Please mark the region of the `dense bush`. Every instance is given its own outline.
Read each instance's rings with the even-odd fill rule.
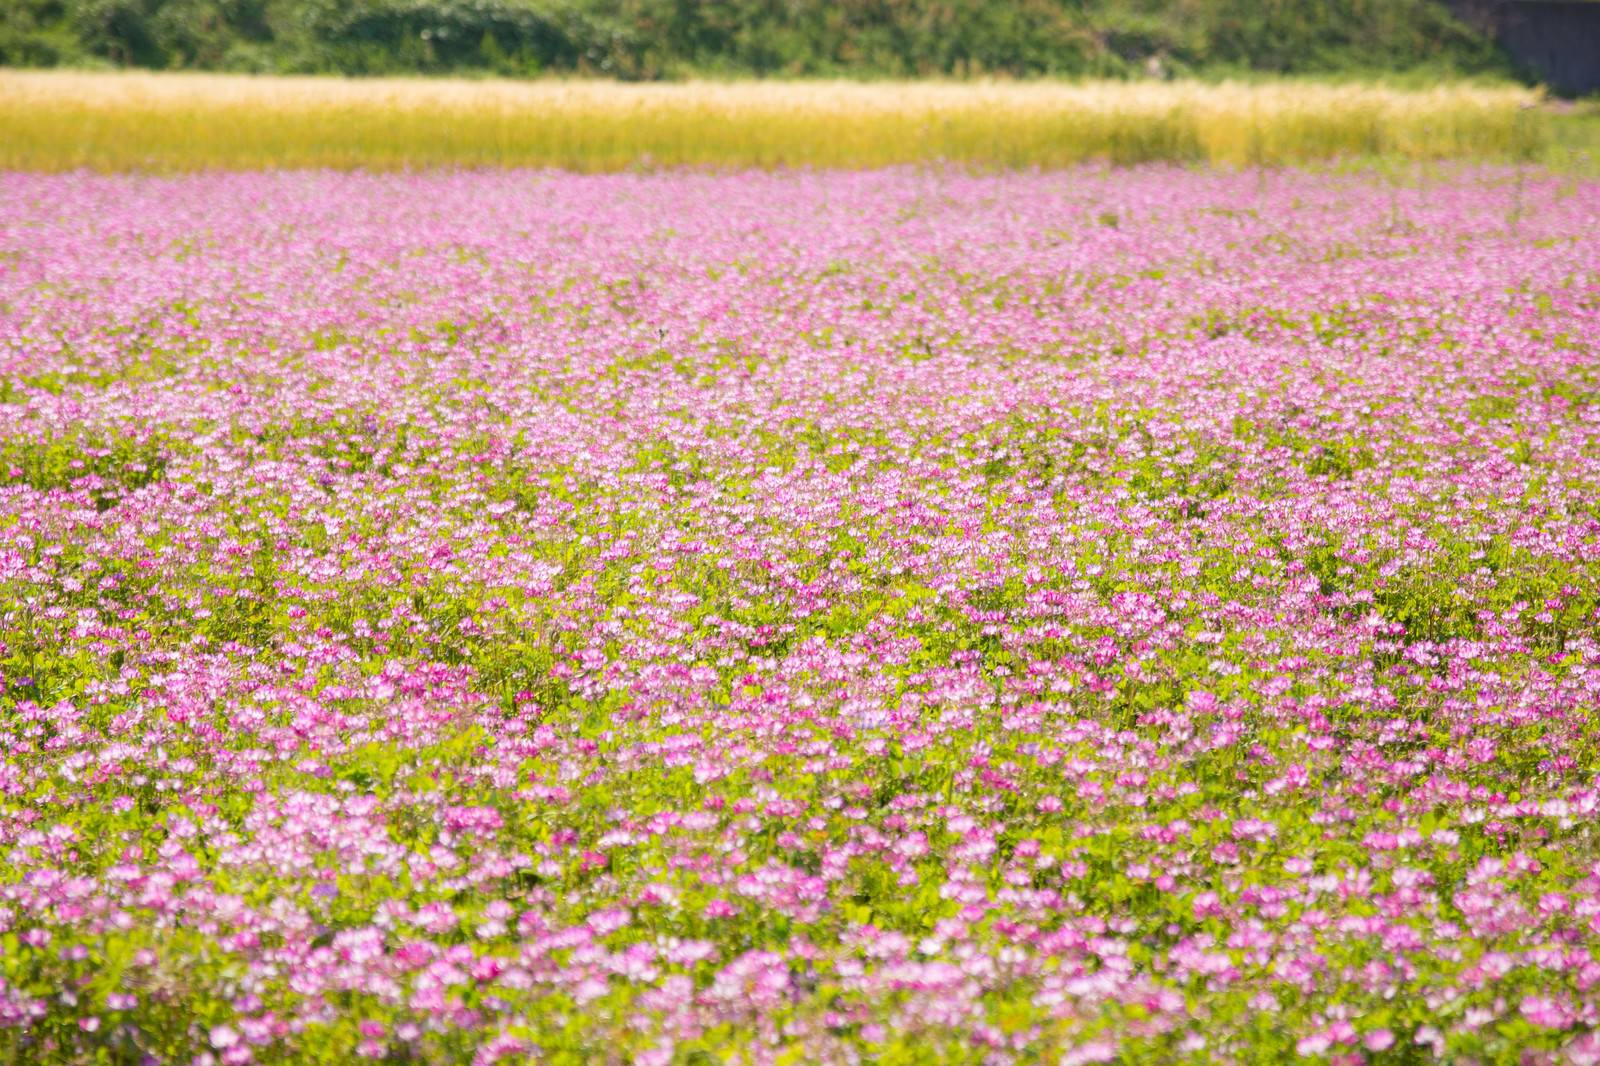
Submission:
[[[1237,69],[1288,73],[1429,68],[1472,73],[1500,68],[1494,47],[1431,0],[993,0],[0,0],[0,63],[37,66],[92,62],[145,67],[364,73],[478,71],[515,75],[549,71],[577,71],[646,79],[688,73],[932,75],[936,74],[1112,74]]]

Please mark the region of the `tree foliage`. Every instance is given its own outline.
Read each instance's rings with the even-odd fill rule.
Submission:
[[[1429,68],[1469,74],[1504,69],[1493,45],[1433,0],[904,0],[0,0],[0,64],[35,66],[95,63],[134,67],[322,73],[482,72],[509,75],[572,71],[635,78],[671,77],[695,72],[770,75],[1100,75],[1247,70],[1289,74]]]

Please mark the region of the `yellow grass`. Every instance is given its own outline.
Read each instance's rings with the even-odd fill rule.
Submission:
[[[174,170],[271,167],[555,166],[582,170],[611,170],[643,165],[852,167],[941,160],[997,166],[1055,166],[1096,159],[1125,163],[1166,159],[1231,164],[1301,162],[1339,157],[1437,158],[1527,156],[1542,135],[1530,90],[1456,85],[1424,90],[1289,82],[1258,85],[1179,83],[980,83],[708,82],[639,85],[589,81],[354,80],[183,74],[0,71],[0,169]]]

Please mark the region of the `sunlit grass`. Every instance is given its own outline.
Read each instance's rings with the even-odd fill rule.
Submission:
[[[1533,90],[1461,84],[1427,89],[1287,82],[1260,84],[1136,83],[865,83],[811,82],[631,84],[585,81],[352,80],[175,74],[0,71],[0,167],[15,169],[175,170],[318,166],[385,169],[437,166],[552,166],[595,172],[647,165],[856,167],[938,161],[1005,166],[1055,166],[1095,159],[1125,163],[1164,160],[1233,164],[1305,162],[1341,157],[1529,158],[1555,142]]]

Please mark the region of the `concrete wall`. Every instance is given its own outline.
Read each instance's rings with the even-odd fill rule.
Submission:
[[[1453,0],[1450,5],[1460,17],[1492,32],[1516,62],[1556,92],[1567,96],[1600,92],[1600,3],[1595,0]]]

